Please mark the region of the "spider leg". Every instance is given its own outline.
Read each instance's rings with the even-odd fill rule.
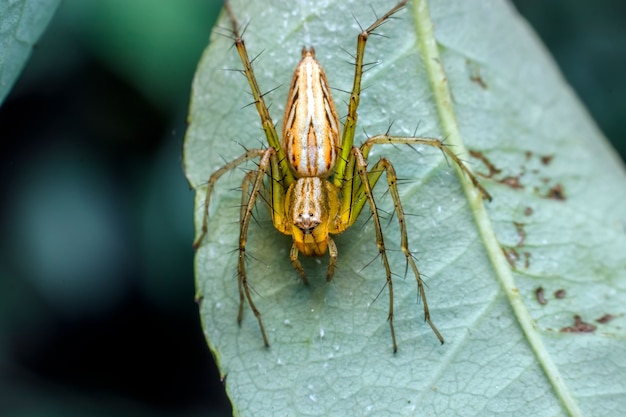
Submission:
[[[431,321],[422,278],[416,265],[412,254],[409,249],[408,238],[405,217],[397,187],[397,176],[394,168],[390,161],[385,158],[381,158],[371,170],[380,172],[385,169],[389,189],[394,203],[394,209],[397,215],[401,237],[401,249],[404,254],[409,265],[410,265],[416,279],[418,288],[418,293],[421,297],[423,304],[424,314],[424,318],[441,343],[443,344],[444,340],[442,336],[435,326]]]
[[[407,0],[403,0],[379,18],[371,25],[358,35],[357,46],[357,50],[355,60],[355,72],[352,90],[349,101],[348,108],[348,113],[345,122],[342,134],[341,147],[341,152],[337,163],[333,181],[335,185],[341,187],[349,174],[346,168],[350,159],[358,116],[357,111],[359,104],[363,71],[363,64],[365,48],[368,39],[371,34],[394,14],[406,5]]]
[[[247,174],[244,178],[242,185],[242,207],[240,213],[240,229],[238,267],[238,286],[240,294],[240,306],[237,321],[241,324],[243,313],[243,302],[244,296],[248,303],[252,311],[258,322],[262,335],[265,346],[269,348],[269,344],[260,313],[256,307],[252,299],[245,268],[245,251],[247,240],[248,227],[252,216],[252,211],[262,188],[263,180],[268,168],[276,154],[275,149],[271,147],[263,151],[259,162],[258,169],[251,174]],[[252,182],[253,182],[251,191],[247,194]]]
[[[435,138],[413,137],[405,137],[391,136],[386,134],[369,137],[361,146],[361,151],[366,159],[373,145],[380,144],[396,144],[419,145],[424,145],[438,148],[448,157],[452,159],[459,169],[467,176],[474,186],[480,193],[484,199],[491,201],[492,197],[480,183],[473,173],[469,169],[459,158],[454,152],[440,140]]]
[[[242,193],[240,209],[240,215],[239,220],[241,225],[247,212],[247,208],[250,201],[250,189],[251,185],[255,182],[258,175],[258,171],[254,170],[247,173],[242,181],[241,189]],[[243,286],[243,280],[238,278],[238,282],[239,298],[240,299],[237,320],[240,325],[243,315],[243,311],[245,298],[245,294]],[[238,275],[239,278],[239,272]]]
[[[329,263],[327,275],[327,282],[331,281],[333,276],[336,265],[338,254],[337,246],[330,236],[328,236],[327,240],[329,255]],[[295,243],[291,246],[290,255],[290,260],[294,268],[298,273],[301,279],[305,285],[308,285],[308,280],[305,273],[304,269],[301,263],[298,258],[299,251]]]
[[[327,282],[330,282],[332,279],[336,265],[338,254],[337,246],[329,235],[327,239],[328,244],[329,258],[329,263],[327,277]]]
[[[362,210],[368,199],[364,185],[358,171],[357,159],[353,153],[349,158],[346,171],[347,175],[341,190],[342,199],[340,203],[340,228],[336,231],[332,233],[340,233],[354,224]],[[382,170],[378,169],[373,169],[369,172],[367,172],[368,184],[373,189],[382,174]],[[367,165],[366,155],[363,155]]]
[[[228,1],[226,1],[225,8],[230,17],[233,27],[233,32],[235,39],[235,46],[237,50],[244,68],[243,71],[250,86],[256,108],[261,120],[263,130],[268,141],[269,147],[274,148],[278,156],[278,163],[287,186],[294,181],[294,177],[289,167],[285,153],[281,146],[280,141],[268,109],[264,101],[263,94],[260,89],[252,68],[252,62],[249,57],[244,41],[239,31],[237,21]]]
[[[308,285],[308,280],[305,273],[302,265],[298,258],[299,251],[295,243],[293,243],[290,252],[290,260],[294,268],[298,273],[304,285]]]
[[[389,321],[394,353],[397,352],[397,345],[393,323],[393,283],[391,275],[391,271],[385,248],[381,224],[373,194],[367,169],[367,161],[359,148],[353,147],[351,155],[356,161],[357,172],[363,188],[364,193],[370,206],[374,223],[378,249],[380,255],[385,269],[387,284],[389,291],[389,306],[388,321]],[[354,218],[358,217],[358,212],[356,212]],[[376,176],[379,178],[380,174]]]
[[[242,155],[223,166],[212,174],[207,184],[206,195],[204,205],[203,223],[200,235],[196,239],[193,244],[194,249],[198,249],[208,230],[208,223],[210,199],[212,190],[216,182],[226,173],[234,169],[246,161],[262,156],[266,151],[262,149],[252,149],[247,151]]]

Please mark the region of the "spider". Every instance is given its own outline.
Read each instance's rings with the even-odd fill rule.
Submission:
[[[237,321],[241,323],[246,300],[257,319],[265,346],[270,347],[261,316],[252,298],[245,265],[247,234],[254,207],[260,196],[268,203],[273,224],[278,231],[293,238],[289,259],[303,283],[309,284],[298,254],[320,257],[329,252],[329,263],[326,279],[332,281],[338,256],[338,249],[331,235],[340,234],[353,225],[367,203],[371,211],[379,254],[384,267],[389,297],[388,319],[394,353],[397,349],[393,318],[393,282],[380,219],[372,190],[385,172],[401,234],[401,249],[416,279],[418,292],[422,300],[425,319],[440,342],[444,344],[444,339],[431,320],[424,289],[424,284],[409,247],[404,213],[398,191],[396,172],[391,162],[383,157],[368,170],[368,155],[373,146],[384,144],[426,145],[438,148],[457,165],[486,199],[492,198],[460,159],[441,141],[435,138],[391,136],[387,133],[370,137],[359,147],[353,147],[364,64],[363,60],[366,43],[372,33],[405,5],[408,0],[402,0],[358,35],[354,80],[348,106],[348,113],[342,129],[323,68],[316,59],[314,47],[302,48],[302,57],[294,72],[289,91],[280,140],[253,71],[251,62],[234,14],[228,2],[224,5],[232,22],[235,45],[241,60],[268,143],[266,148],[248,150],[213,173],[207,183],[202,229],[193,245],[197,250],[207,232],[211,191],[221,176],[247,161],[258,158],[258,167],[243,177],[238,254],[238,287],[240,300]],[[264,187],[265,177],[270,178]]]

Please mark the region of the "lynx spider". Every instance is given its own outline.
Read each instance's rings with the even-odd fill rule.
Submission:
[[[302,48],[302,59],[295,69],[288,95],[280,140],[258,84],[234,14],[229,4],[224,4],[232,22],[235,45],[241,60],[268,143],[266,148],[248,150],[242,155],[226,164],[212,174],[207,185],[202,228],[194,243],[196,249],[200,246],[207,232],[211,191],[220,177],[249,160],[258,159],[258,168],[245,174],[243,179],[238,252],[238,284],[240,300],[237,321],[241,323],[246,300],[257,319],[265,346],[270,346],[261,315],[253,300],[245,268],[245,255],[248,229],[254,207],[260,195],[268,204],[274,227],[283,234],[292,236],[293,242],[290,253],[290,261],[305,285],[308,281],[298,257],[300,253],[309,256],[321,256],[329,252],[328,281],[333,277],[338,255],[337,247],[330,235],[340,234],[354,224],[366,203],[370,206],[375,229],[377,246],[384,267],[389,296],[388,318],[394,353],[397,349],[393,318],[393,281],[385,246],[381,222],[372,190],[384,172],[386,176],[401,234],[401,249],[416,280],[424,311],[424,318],[442,344],[444,339],[431,320],[422,278],[409,248],[404,212],[398,191],[396,172],[391,162],[383,157],[368,170],[368,155],[373,146],[384,144],[424,145],[438,148],[460,168],[485,199],[492,199],[489,194],[457,156],[441,141],[435,138],[390,136],[389,132],[369,137],[360,147],[353,147],[364,64],[363,60],[366,43],[371,34],[397,12],[406,5],[407,0],[402,0],[358,35],[354,80],[348,106],[348,113],[342,130],[323,68],[316,59],[314,47]],[[266,176],[270,178],[266,188],[263,183]]]

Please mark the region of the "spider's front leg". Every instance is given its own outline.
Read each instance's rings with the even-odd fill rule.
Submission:
[[[327,272],[327,281],[329,282],[333,279],[334,272],[336,265],[338,254],[337,246],[330,236],[328,236],[326,242],[328,248],[329,256],[329,264]],[[308,286],[308,280],[305,273],[304,269],[299,259],[299,252],[298,245],[294,242],[290,251],[290,259],[293,266],[296,270],[304,284]]]
[[[254,101],[255,106],[259,115],[264,132],[270,147],[274,148],[278,156],[277,160],[282,174],[283,181],[288,184],[294,181],[294,177],[291,171],[283,149],[282,148],[274,124],[264,100],[264,95],[261,91],[253,71],[252,62],[249,57],[244,41],[239,31],[238,23],[234,13],[230,6],[230,2],[226,1],[224,6],[230,17],[233,28],[233,32],[236,48],[243,66],[243,73],[248,81]]]
[[[364,63],[364,56],[366,44],[369,37],[375,30],[387,21],[390,17],[403,8],[406,4],[408,0],[401,0],[395,6],[380,17],[366,29],[359,34],[357,42],[357,48],[354,65],[355,71],[353,85],[348,105],[348,113],[344,125],[341,142],[341,152],[333,179],[333,183],[340,188],[351,174],[348,164],[352,150],[358,116],[357,111],[359,105]]]

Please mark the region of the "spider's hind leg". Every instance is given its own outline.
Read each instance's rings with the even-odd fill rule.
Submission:
[[[207,233],[208,229],[208,223],[210,199],[212,190],[218,180],[226,173],[234,169],[246,161],[262,156],[266,151],[262,149],[249,149],[242,155],[223,166],[212,174],[208,180],[204,205],[203,220],[201,231],[193,244],[194,249],[198,249]]]
[[[393,351],[397,353],[397,345],[393,320],[393,284],[391,271],[385,247],[381,223],[372,189],[376,182],[380,176],[380,172],[373,169],[372,172],[375,173],[373,181],[370,178],[367,169],[367,161],[359,148],[353,147],[350,157],[355,159],[357,173],[360,180],[361,185],[357,194],[364,194],[368,202],[370,207],[375,228],[378,250],[382,260],[385,271],[388,290],[389,292],[389,308],[388,319],[392,339]],[[364,201],[361,201],[358,208],[352,212],[353,218],[351,221],[353,223],[364,205]]]
[[[394,208],[399,224],[401,239],[401,249],[405,256],[407,262],[410,266],[416,279],[418,288],[418,293],[422,300],[424,312],[424,319],[430,326],[432,330],[443,345],[444,339],[431,320],[428,306],[424,289],[424,284],[419,271],[414,260],[413,255],[409,249],[408,236],[406,227],[405,214],[401,202],[397,186],[397,176],[394,168],[390,161],[385,158],[381,158],[372,169],[372,171],[385,170],[388,185],[394,204]]]
[[[254,207],[263,187],[263,181],[269,166],[274,164],[273,162],[276,154],[274,149],[271,147],[263,151],[258,165],[258,169],[247,174],[242,183],[242,203],[240,211],[240,234],[238,250],[239,254],[238,259],[238,284],[240,299],[239,311],[237,319],[240,324],[243,317],[243,309],[244,299],[247,300],[250,307],[259,324],[265,346],[269,348],[269,343],[262,320],[261,315],[252,298],[245,267],[245,258],[248,229]]]

